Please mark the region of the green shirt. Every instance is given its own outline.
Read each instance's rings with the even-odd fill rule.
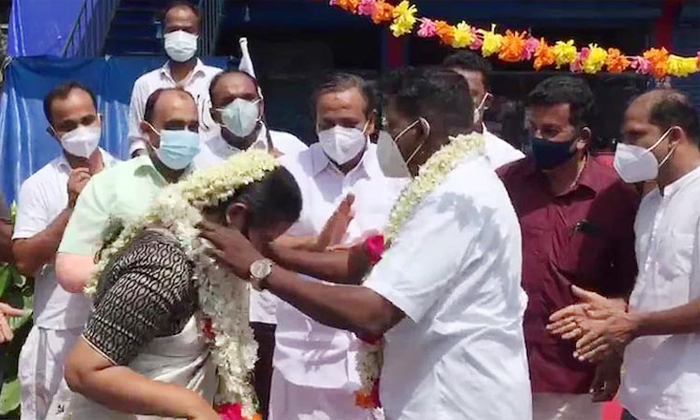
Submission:
[[[168,183],[155,167],[148,155],[144,155],[118,164],[95,175],[87,184],[78,199],[60,245],[58,252],[88,256],[95,255],[102,246],[104,234],[116,224],[124,224],[143,215],[149,210],[152,200]]]

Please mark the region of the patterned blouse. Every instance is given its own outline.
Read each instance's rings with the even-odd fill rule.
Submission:
[[[95,306],[86,326],[83,336],[92,346],[116,365],[127,365],[137,356],[141,348],[157,337],[171,336],[181,332],[197,308],[197,288],[193,277],[194,266],[176,239],[168,232],[156,229],[146,229],[133,239],[130,245],[112,259],[102,274],[95,299]]]

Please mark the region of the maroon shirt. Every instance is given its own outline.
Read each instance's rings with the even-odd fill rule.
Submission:
[[[557,310],[577,302],[570,289],[571,284],[609,296],[627,296],[633,287],[637,271],[635,258],[633,226],[640,198],[635,189],[624,183],[614,170],[589,157],[576,186],[569,192],[557,197],[550,192],[547,179],[535,166],[530,157],[500,168],[498,172],[508,191],[521,225],[523,248],[523,287],[529,299],[524,319],[524,326],[533,392],[574,393],[588,393],[595,370],[594,365],[579,362],[573,358],[574,342],[559,340],[545,330],[549,316]]]

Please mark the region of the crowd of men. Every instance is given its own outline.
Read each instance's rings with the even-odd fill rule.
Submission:
[[[421,227],[439,243],[404,244],[405,264],[425,263],[427,273],[414,303],[377,288],[373,290],[395,305],[383,312],[371,305],[373,297],[341,292],[327,303],[377,315],[367,323],[348,314],[347,325],[378,333],[397,328],[394,339],[418,353],[404,360],[429,365],[434,377],[413,389],[401,389],[414,373],[428,367],[390,365],[382,395],[407,400],[423,399],[436,419],[529,419],[520,409],[532,405],[534,420],[590,420],[600,418],[601,403],[618,395],[628,420],[700,420],[700,205],[700,128],[697,111],[685,95],[670,89],[651,90],[634,100],[627,110],[613,165],[589,152],[594,133],[595,98],[585,81],[574,76],[555,76],[540,83],[527,97],[528,157],[486,129],[482,114],[490,99],[488,61],[464,51],[447,58],[441,70],[455,72],[467,82],[469,103],[462,109],[448,109],[457,99],[446,97],[424,102],[412,121],[383,110],[384,124],[379,119],[379,101],[369,83],[356,75],[334,74],[318,87],[313,98],[318,143],[267,127],[262,91],[256,79],[245,72],[207,67],[195,56],[201,18],[193,7],[178,3],[166,11],[164,20],[165,50],[170,59],[163,67],[141,76],[134,85],[129,116],[130,161],[120,162],[98,146],[103,123],[93,91],[74,81],[55,87],[43,100],[49,132],[63,152],[21,184],[14,231],[6,207],[0,215],[0,258],[15,264],[35,285],[34,323],[19,360],[23,420],[43,420],[64,374],[65,357],[81,334],[90,311],[90,300],[82,294],[106,235],[147,212],[151,200],[164,187],[251,147],[269,151],[293,174],[303,196],[303,213],[284,239],[286,247],[309,252],[323,250],[330,242],[355,243],[386,227],[393,204],[410,179],[387,176],[380,167],[373,137],[390,135],[403,151],[442,144],[456,129],[483,133],[487,163],[498,178],[471,179],[479,172],[465,171],[459,182],[492,185],[478,190],[492,206],[515,212],[518,223],[509,231],[508,218],[496,213],[495,229],[464,237],[463,228],[432,214],[434,225]],[[254,384],[266,417],[275,420],[358,420],[366,415],[352,396],[361,384],[355,368],[359,341],[354,333],[318,322],[319,316],[309,303],[317,289],[300,290],[280,301],[270,291],[252,292],[250,318],[260,349]],[[436,289],[448,271],[430,271],[431,258],[450,259],[478,253],[486,269],[470,266],[464,277],[479,280],[449,293],[461,293],[463,308],[447,300],[442,307],[425,306],[430,280]],[[483,290],[504,287],[502,280],[517,274],[525,292],[517,301],[478,301]],[[517,351],[518,334],[523,334],[528,366],[497,366]],[[501,334],[509,328],[503,314],[517,319],[524,310],[521,333]],[[402,401],[404,409],[396,418],[413,419],[411,412],[426,412],[421,404]],[[517,389],[521,367],[532,393],[525,399],[508,389]],[[329,227],[328,220],[347,214],[347,229],[340,234]],[[0,339],[12,340],[12,332],[2,316]],[[21,311],[0,303],[4,316],[21,316]],[[465,352],[439,351],[443,339]],[[454,123],[460,114],[469,113],[470,128]],[[279,251],[279,259],[293,266],[295,256]],[[418,329],[414,331],[397,322],[407,316]],[[522,252],[522,259],[493,260]],[[498,393],[490,404],[482,394]],[[495,194],[503,185],[508,195]],[[473,414],[463,418],[464,406]],[[475,211],[474,220],[487,216]],[[310,274],[304,280],[320,282]]]

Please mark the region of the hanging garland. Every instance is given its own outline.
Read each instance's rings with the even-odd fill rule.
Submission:
[[[417,16],[419,10],[407,0],[403,0],[396,7],[384,0],[330,0],[330,4],[357,15],[370,17],[375,24],[390,24],[390,29],[395,37],[400,37],[414,32],[418,23],[417,35],[422,38],[438,38],[442,44],[458,49],[465,48],[480,52],[484,57],[497,56],[501,61],[509,62],[532,61],[535,71],[552,65],[559,69],[567,65],[572,72],[594,74],[604,69],[611,73],[620,73],[631,68],[640,74],[651,75],[659,80],[667,76],[685,77],[700,70],[700,51],[693,57],[683,57],[669,53],[665,48],[652,48],[646,51],[640,56],[629,56],[614,48],[605,49],[594,44],[578,49],[572,40],[549,43],[543,38],[535,38],[526,31],[521,32],[508,30],[503,34],[496,32],[496,25],[492,23],[491,30],[479,29],[463,21],[455,25],[442,21]]]

